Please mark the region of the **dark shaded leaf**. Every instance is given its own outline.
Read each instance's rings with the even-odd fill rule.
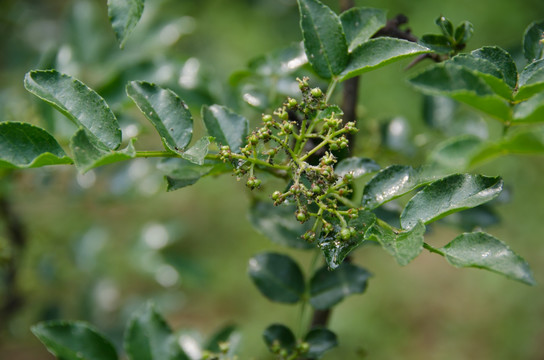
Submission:
[[[449,54],[452,50],[452,45],[447,37],[443,35],[432,34],[428,34],[422,36],[419,42],[421,45],[426,47],[436,52],[444,54]]]
[[[112,150],[117,149],[121,143],[121,131],[117,120],[115,116],[108,106],[104,99],[91,89],[81,82],[67,75],[59,73],[55,70],[47,70],[45,71],[32,71],[26,74],[24,82],[25,88],[30,92],[50,104],[79,126],[85,128],[89,134]]]
[[[414,42],[386,37],[372,39],[355,48],[349,57],[349,61],[346,66],[340,74],[340,79],[343,81],[350,78],[405,58],[411,56],[430,52],[431,50]]]
[[[480,232],[474,233],[466,233],[459,236],[442,248],[439,249],[444,255],[447,261],[454,266],[459,267],[473,267],[487,270],[498,273],[514,280],[522,282],[529,285],[535,285],[535,281],[528,264],[524,259],[515,253],[505,244],[498,239],[486,233]]]
[[[66,360],[117,360],[117,354],[115,348],[107,338],[89,325],[83,322],[67,321],[52,321],[37,324],[31,328],[32,333],[46,346],[49,351],[59,359]]]
[[[544,21],[533,22],[533,23],[529,25],[525,31],[523,41],[523,49],[525,57],[529,63],[533,62],[533,61],[542,59],[544,54],[544,44],[541,42],[544,31]]]
[[[376,224],[371,228],[367,234],[369,240],[374,240],[380,243],[385,250],[392,255],[401,266],[405,266],[420,254],[423,248],[424,237],[425,231],[425,227],[422,222],[418,222],[411,230],[407,231],[394,232],[392,229],[380,226]]]
[[[193,129],[193,118],[186,104],[172,91],[151,83],[140,81],[132,81],[127,84],[126,91],[128,96],[133,100],[144,115],[153,125],[159,134],[166,148],[171,151],[181,153],[191,141]]]
[[[443,34],[449,38],[453,38],[454,34],[454,29],[453,25],[450,20],[444,17],[445,16],[441,16],[435,20],[436,25],[438,25],[441,30]]]
[[[340,302],[346,297],[353,294],[363,293],[366,289],[367,285],[367,280],[372,276],[367,270],[352,264],[346,263],[342,263],[337,269],[330,271],[326,266],[317,270],[310,281],[310,302],[313,307],[317,309],[327,309],[332,307]]]
[[[32,168],[50,165],[65,164],[71,164],[72,160],[65,153],[53,136],[43,129],[27,123],[11,122],[0,122],[0,167],[11,168]]]
[[[460,44],[464,44],[472,37],[473,33],[473,26],[470,22],[466,21],[465,21],[458,25],[458,26],[455,31],[454,38],[456,43]]]
[[[167,182],[167,191],[173,191],[196,183],[200,178],[209,174],[217,168],[224,166],[220,163],[206,162],[202,165],[199,165],[185,159],[175,158],[170,158],[162,161],[158,164],[157,168],[165,173]]]
[[[329,79],[336,75],[340,74],[347,64],[348,58],[348,48],[345,35],[339,17],[327,6],[316,0],[298,0],[300,15],[300,27],[302,32],[305,50],[309,63],[318,75],[326,79]]]
[[[144,10],[144,0],[108,0],[108,15],[121,49],[124,45],[129,35],[137,24]]]
[[[321,358],[324,353],[329,350],[339,345],[336,334],[331,331],[327,329],[321,328],[316,328],[309,331],[307,335],[305,336],[304,341],[309,344],[309,351],[304,355],[310,359],[317,359]]]
[[[290,354],[295,349],[296,343],[296,339],[294,334],[289,328],[284,325],[280,324],[273,324],[268,326],[263,333],[264,340],[268,347],[270,351],[274,353],[274,349],[284,349]]]
[[[355,7],[343,12],[340,16],[341,21],[348,45],[348,50],[349,52],[372,37],[378,30],[386,25],[386,12],[381,9]]]
[[[261,293],[271,301],[283,303],[296,303],[301,300],[305,290],[305,286],[303,274],[299,267],[289,256],[275,253],[262,253],[255,256],[249,260],[248,274]]]
[[[474,207],[480,205],[493,199],[502,191],[503,181],[498,177],[487,177],[479,175],[459,174],[454,174],[436,181],[432,183],[419,192],[408,202],[401,215],[401,224],[404,229],[413,229],[420,221],[427,224],[455,212]]]
[[[160,314],[156,310],[152,304],[147,304],[143,309],[133,314],[127,325],[124,341],[124,347],[129,360],[189,360],[189,358],[180,347],[176,338],[168,325]]]
[[[336,175],[342,177],[349,173],[352,173],[354,178],[358,178],[369,173],[374,172],[380,170],[380,166],[373,160],[368,158],[354,157],[350,157],[342,160],[336,165],[334,170]]]

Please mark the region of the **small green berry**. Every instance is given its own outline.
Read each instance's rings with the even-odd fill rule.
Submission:
[[[316,184],[312,184],[312,188],[311,189],[314,194],[317,194],[321,193],[322,190],[320,186]]]
[[[262,116],[262,121],[265,123],[270,123],[273,119],[271,115],[267,114]]]
[[[274,191],[272,195],[271,196],[272,200],[277,201],[281,196],[281,192],[279,191]]]
[[[340,232],[340,235],[343,240],[348,240],[351,236],[352,235],[351,232],[348,228],[342,228]]]
[[[288,107],[291,108],[295,108],[297,105],[297,100],[292,98],[289,98],[287,104]]]
[[[307,221],[308,217],[307,214],[302,211],[298,211],[296,214],[296,217],[299,222],[303,223],[303,222]]]
[[[323,96],[322,90],[319,88],[315,88],[311,89],[311,95],[315,98],[319,98]]]

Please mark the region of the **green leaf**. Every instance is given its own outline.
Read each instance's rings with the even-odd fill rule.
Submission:
[[[454,33],[454,29],[453,25],[450,20],[444,17],[445,16],[441,16],[435,20],[435,24],[438,25],[444,35],[448,37],[453,39]]]
[[[248,272],[250,277],[261,293],[270,300],[274,302],[287,303],[296,303],[300,301],[305,291],[305,286],[303,274],[299,267],[289,256],[275,253],[262,253],[250,258]]]
[[[210,174],[222,164],[219,164],[211,162],[205,162],[204,164],[200,165],[185,159],[175,158],[170,158],[162,161],[157,165],[158,169],[166,174],[167,187],[167,191],[172,191],[194,184],[202,177]]]
[[[329,330],[324,328],[314,328],[308,332],[303,341],[309,344],[309,351],[305,355],[306,358],[313,359],[317,359],[321,358],[324,353],[329,350],[339,345],[336,334]]]
[[[306,54],[310,64],[317,74],[325,79],[329,79],[336,75],[340,74],[347,64],[348,58],[348,48],[345,36],[340,19],[331,9],[317,0],[298,0],[300,15],[300,27],[302,31],[304,45]]]
[[[27,90],[48,103],[54,107],[79,126],[85,128],[90,135],[113,150],[117,149],[121,143],[121,131],[117,119],[103,98],[80,81],[54,70],[47,70],[45,71],[32,71],[27,73],[24,81],[24,85]]]
[[[227,325],[219,330],[210,337],[205,346],[205,349],[214,353],[218,353],[221,352],[219,343],[229,343],[229,353],[234,350],[238,342],[240,335],[239,331],[237,326],[233,325]]]
[[[129,360],[189,360],[189,358],[183,351],[179,345],[169,326],[152,304],[148,303],[143,309],[134,313],[129,321],[125,332],[124,347]]]
[[[378,172],[366,185],[363,193],[362,204],[365,208],[373,209],[384,203],[401,196],[415,189],[432,181],[433,177],[424,168],[413,168],[409,166],[397,165],[392,165]]]
[[[507,85],[512,89],[516,87],[517,82],[518,78],[518,74],[516,65],[510,54],[502,48],[495,46],[486,46],[471,52],[471,55],[477,58],[488,61],[496,66],[502,75]]]
[[[108,0],[108,13],[110,20],[112,26],[118,41],[121,49],[123,47],[129,35],[137,24],[144,10],[144,0]]]
[[[409,80],[410,83],[419,90],[428,95],[438,95],[447,96],[469,105],[501,120],[506,121],[510,121],[512,116],[510,108],[506,100],[497,95],[486,82],[475,74],[470,70],[462,66],[456,65],[452,61],[432,66]]]
[[[519,77],[518,87],[518,91],[515,95],[515,100],[519,101],[527,99],[536,94],[544,90],[544,59],[538,60],[526,66],[521,73]]]
[[[430,167],[443,173],[467,170],[470,166],[472,156],[480,150],[484,144],[484,141],[479,137],[472,135],[464,135],[448,139],[439,144],[430,154],[429,159]]]
[[[317,270],[310,281],[310,302],[313,307],[317,309],[327,309],[332,307],[340,302],[346,297],[353,294],[361,294],[367,289],[367,280],[372,276],[367,270],[349,263],[342,263],[337,269],[330,271],[327,267],[323,267]]]
[[[87,131],[83,129],[79,129],[70,140],[70,147],[72,151],[74,159],[74,162],[79,171],[84,173],[94,168],[101,166],[134,158],[137,155],[133,145],[134,139],[128,144],[127,148],[117,151],[111,150],[88,135]]]
[[[348,45],[348,52],[353,51],[356,47],[370,39],[377,31],[386,25],[386,11],[380,9],[355,7],[343,12],[340,16],[340,18]]]
[[[529,63],[533,62],[533,61],[542,59],[544,54],[544,44],[541,42],[544,31],[544,21],[537,21],[539,22],[534,22],[527,27],[524,34],[523,45],[523,49],[525,57]]]
[[[89,325],[83,322],[52,321],[37,324],[31,328],[32,333],[44,344],[51,353],[59,359],[66,360],[117,360],[117,354],[115,348],[107,338]]]
[[[458,26],[455,31],[454,38],[456,43],[459,44],[464,44],[472,37],[473,33],[473,26],[470,22],[466,21],[465,21],[458,25]]]
[[[539,123],[544,122],[544,92],[543,92],[536,95],[525,101],[518,104],[514,107],[514,113],[513,115],[515,123]]]
[[[407,229],[413,229],[420,221],[427,224],[455,212],[474,207],[489,201],[496,197],[502,191],[503,181],[498,177],[487,177],[479,175],[459,174],[455,174],[436,181],[427,186],[415,195],[407,204],[400,217],[402,228]]]
[[[447,37],[443,35],[433,34],[428,34],[422,36],[419,42],[421,45],[433,50],[435,52],[443,54],[449,54],[452,50],[452,45]]]
[[[443,253],[447,261],[455,267],[473,267],[487,270],[498,273],[514,280],[530,285],[535,285],[535,281],[528,264],[524,259],[515,253],[505,244],[498,239],[486,233],[479,232],[473,233],[465,233],[457,237],[445,246],[437,250]]]
[[[295,349],[296,343],[296,339],[294,334],[289,328],[284,325],[280,324],[273,324],[268,326],[263,333],[264,340],[268,347],[271,352],[275,353],[274,350],[278,348],[286,350],[290,354]]]
[[[208,154],[209,146],[213,140],[213,137],[205,136],[198,140],[195,144],[185,151],[186,152],[181,153],[181,157],[192,162],[199,165],[203,165],[205,160],[206,155]]]
[[[413,228],[408,231],[394,232],[392,229],[380,226],[376,223],[368,233],[368,239],[379,242],[384,249],[395,258],[399,265],[405,266],[419,255],[423,248],[424,237],[425,231],[425,227],[422,222],[418,222]]]
[[[363,43],[352,51],[349,57],[349,61],[346,67],[340,74],[340,79],[343,81],[350,78],[405,58],[411,56],[430,52],[431,50],[418,44],[404,40],[385,37],[373,39]]]
[[[359,211],[358,217],[348,220],[348,226],[356,229],[356,234],[347,240],[338,240],[337,235],[341,230],[341,226],[336,218],[334,224],[334,231],[329,234],[320,233],[318,241],[318,246],[323,252],[327,264],[330,269],[336,269],[350,253],[366,241],[367,232],[376,221],[376,216],[371,211]]]
[[[369,173],[375,172],[380,170],[380,166],[372,159],[357,157],[350,157],[342,160],[336,165],[334,170],[336,175],[342,177],[351,172],[354,178],[358,178],[363,176]]]
[[[186,104],[172,91],[151,83],[140,81],[131,81],[126,88],[127,95],[134,101],[140,110],[153,125],[159,134],[166,148],[174,152],[180,153],[187,147],[191,140],[193,129],[193,118]]]
[[[308,222],[302,224],[296,220],[295,215],[296,207],[293,205],[283,205],[274,206],[270,201],[254,201],[250,208],[248,215],[250,222],[257,231],[275,243],[285,246],[302,249],[309,249],[314,247],[311,244],[301,238],[301,234],[304,234],[312,225]]]
[[[46,131],[33,125],[27,123],[11,122],[0,122],[0,167],[11,168],[32,168],[50,165],[65,164],[70,164],[73,162],[66,154],[55,139]]]
[[[233,112],[227,108],[219,105],[214,105],[210,106],[202,106],[202,117],[209,134],[215,138],[215,141],[222,145],[228,145],[232,152],[239,153],[241,148],[245,146],[248,134],[249,123],[246,118]]]

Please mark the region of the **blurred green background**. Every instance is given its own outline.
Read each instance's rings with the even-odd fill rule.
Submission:
[[[243,334],[239,359],[270,359],[260,334],[270,323],[280,321],[296,327],[299,308],[271,303],[260,295],[246,275],[247,259],[263,250],[288,252],[307,264],[311,255],[278,247],[254,231],[247,220],[248,190],[231,175],[203,179],[193,186],[169,194],[152,161],[140,160],[99,169],[82,176],[69,166],[3,173],[1,194],[19,218],[27,241],[21,250],[9,244],[9,222],[3,217],[0,226],[0,270],[5,276],[9,263],[17,264],[15,286],[0,285],[1,300],[11,299],[15,288],[20,301],[16,307],[0,316],[0,359],[53,359],[29,331],[30,325],[45,319],[77,319],[89,321],[120,343],[124,325],[130,313],[151,298],[157,303],[173,329],[196,331],[207,336],[225,324],[236,323]],[[202,103],[233,103],[241,111],[257,120],[259,112],[231,99],[228,83],[231,73],[244,69],[252,58],[301,40],[295,0],[147,0],[143,18],[123,50],[119,50],[107,19],[106,1],[87,0],[43,2],[1,0],[0,13],[0,121],[24,121],[36,123],[62,137],[74,131],[66,120],[23,90],[23,76],[30,69],[54,67],[83,81],[104,96],[116,112],[123,111],[120,121],[125,133],[138,134],[138,150],[161,149],[160,141],[141,118],[131,115],[131,106],[123,92],[126,82],[137,78],[170,86],[187,101],[196,117]],[[454,269],[438,256],[425,253],[403,269],[379,247],[366,247],[356,253],[354,261],[374,273],[366,294],[349,298],[334,310],[330,326],[339,336],[340,346],[325,356],[329,359],[420,359],[443,360],[474,359],[544,359],[544,252],[542,222],[544,214],[544,158],[512,156],[498,159],[475,171],[504,177],[509,197],[495,207],[502,222],[487,229],[531,263],[538,285],[531,288],[484,271]],[[359,155],[374,157],[383,167],[394,162],[419,165],[440,136],[426,127],[422,114],[422,96],[411,89],[404,80],[413,70],[403,71],[409,60],[365,75],[361,80],[360,104],[361,126],[358,142]],[[472,22],[476,31],[467,51],[485,45],[498,45],[516,54],[519,50],[524,29],[532,21],[544,19],[544,2],[535,0],[421,1],[356,1],[356,5],[388,9],[390,17],[402,12],[410,19],[409,26],[416,36],[438,32],[433,20],[443,14],[456,24],[464,20]],[[380,137],[384,123],[402,115],[415,145],[411,152],[388,149]],[[442,245],[456,236],[459,230],[440,223],[429,233],[429,242]],[[480,119],[493,137],[497,127],[490,119]],[[337,1],[326,1],[336,11]]]

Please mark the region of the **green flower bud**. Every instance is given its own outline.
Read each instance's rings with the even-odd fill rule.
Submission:
[[[308,220],[308,217],[306,213],[302,211],[298,211],[296,214],[296,217],[299,222],[303,223]]]
[[[315,88],[311,89],[311,95],[316,98],[319,98],[323,96],[322,90],[319,88]]]
[[[350,229],[346,228],[342,228],[340,232],[340,235],[343,240],[348,240],[352,235]]]
[[[287,104],[288,107],[291,108],[295,108],[297,105],[297,100],[292,98],[289,98]]]

